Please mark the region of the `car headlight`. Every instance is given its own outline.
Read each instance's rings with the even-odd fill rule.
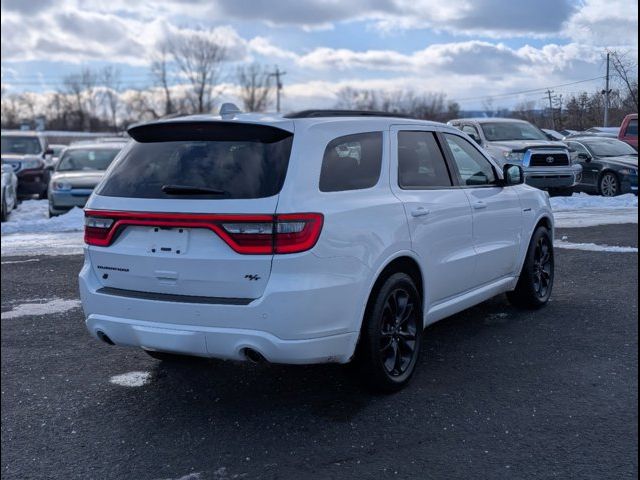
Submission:
[[[504,159],[509,162],[522,162],[524,157],[524,152],[519,152],[507,151],[502,155],[504,155]]]
[[[73,186],[69,183],[65,182],[53,182],[53,186],[54,190],[65,191],[71,190]]]
[[[41,168],[43,164],[40,160],[34,159],[32,160],[25,160],[21,162],[22,164],[22,169],[36,169]]]

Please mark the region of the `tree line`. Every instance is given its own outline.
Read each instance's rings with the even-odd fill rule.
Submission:
[[[85,67],[77,73],[66,76],[55,91],[46,93],[8,93],[2,90],[1,109],[1,128],[17,128],[26,123],[34,127],[37,118],[50,130],[107,131],[119,132],[131,123],[178,115],[213,112],[221,94],[230,93],[241,100],[245,111],[265,111],[271,107],[276,86],[269,66],[254,63],[243,65],[232,71],[229,66],[233,59],[223,45],[206,32],[171,38],[159,46],[149,60],[149,87],[138,89],[126,88],[119,70],[111,65],[95,71]],[[550,97],[551,105],[541,108],[539,101],[522,102],[511,108],[495,108],[490,98],[483,103],[483,111],[488,115],[526,119],[543,128],[583,130],[603,123],[605,100],[605,91],[585,92]],[[335,108],[385,111],[419,118],[445,122],[461,115],[461,106],[441,92],[419,93],[408,88],[389,91],[344,87],[337,92]],[[614,51],[611,55],[613,86],[609,93],[609,125],[619,125],[626,114],[638,111],[637,62],[630,55]]]

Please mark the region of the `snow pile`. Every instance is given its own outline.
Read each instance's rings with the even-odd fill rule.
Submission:
[[[110,378],[110,383],[121,386],[130,387],[139,387],[144,385],[149,382],[151,375],[149,372],[134,371],[123,374],[114,376]]]
[[[18,233],[29,233],[83,231],[84,215],[82,209],[78,208],[74,208],[65,214],[53,218],[49,218],[48,213],[48,200],[25,200],[12,213],[11,211],[7,222],[2,223],[0,228],[2,235]]]
[[[28,303],[20,304],[11,310],[1,313],[1,319],[3,320],[26,316],[38,316],[61,313],[80,307],[81,305],[79,300],[74,300],[54,299],[50,300],[42,299],[42,303]]]
[[[638,207],[638,197],[634,194],[626,194],[615,197],[606,197],[591,195],[584,193],[576,193],[569,197],[554,197],[550,198],[551,205],[554,212],[557,211],[580,210],[587,208],[608,209],[614,209]]]

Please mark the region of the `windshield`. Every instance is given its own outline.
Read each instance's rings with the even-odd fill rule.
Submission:
[[[57,171],[83,171],[87,170],[94,171],[99,171],[106,170],[115,157],[119,153],[119,149],[107,149],[102,148],[98,149],[75,149],[66,151],[58,164]]]
[[[582,142],[589,147],[595,156],[602,157],[629,155],[637,155],[635,149],[626,143],[615,139],[606,140],[601,139],[592,141],[586,140]]]
[[[520,122],[493,122],[491,123],[481,123],[481,127],[487,141],[500,141],[523,140],[548,140],[545,134],[536,127],[528,123]]]
[[[19,136],[1,136],[1,154],[14,154],[27,155],[31,154],[36,155],[42,153],[42,145],[37,137]]]

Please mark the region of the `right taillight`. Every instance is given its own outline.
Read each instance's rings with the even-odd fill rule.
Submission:
[[[238,253],[251,255],[270,254],[286,254],[303,252],[312,248],[317,242],[323,226],[323,215],[318,213],[310,213],[271,215],[236,215],[182,214],[85,210],[85,242],[90,245],[106,247],[113,242],[121,228],[128,225],[158,227],[206,228],[213,231]]]

